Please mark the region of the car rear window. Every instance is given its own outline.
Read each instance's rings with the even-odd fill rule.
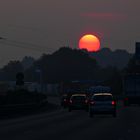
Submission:
[[[112,100],[112,96],[108,95],[95,95],[97,96],[93,96],[93,100],[98,101],[111,101]]]

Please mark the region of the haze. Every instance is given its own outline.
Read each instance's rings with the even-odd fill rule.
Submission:
[[[105,47],[109,47],[113,50],[118,49],[125,49],[130,52],[134,52],[135,46],[135,41],[140,41],[140,19],[138,15],[139,13],[140,1],[136,0],[117,0],[119,1],[109,0],[104,1],[102,0],[95,1],[87,0],[86,1],[80,0],[73,1],[67,0],[25,0],[1,0],[0,5],[0,36],[8,39],[4,41],[0,40],[0,66],[4,65],[10,60],[23,58],[26,55],[32,56],[36,58],[40,57],[42,53],[52,53],[60,47],[65,46],[69,46],[73,48],[77,48],[80,37],[84,34],[88,33],[92,33],[98,36],[101,40],[101,48]],[[12,45],[8,42],[10,40],[24,43],[16,46]],[[36,45],[29,45],[30,43]]]

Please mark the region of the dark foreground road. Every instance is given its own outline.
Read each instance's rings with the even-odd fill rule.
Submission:
[[[94,118],[90,118],[88,117],[88,113],[84,111],[76,111],[70,112],[70,113],[66,110],[61,109],[53,112],[36,115],[17,119],[7,120],[1,120],[0,123],[0,140],[140,140],[140,107],[138,106],[133,106],[125,108],[120,105],[118,107],[118,114],[117,118],[113,118],[113,117],[109,115],[105,115],[95,116]]]

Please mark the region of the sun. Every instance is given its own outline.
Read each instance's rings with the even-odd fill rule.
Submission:
[[[79,48],[82,49],[87,49],[87,51],[92,52],[97,52],[100,48],[100,41],[95,35],[89,34],[85,34],[87,35],[82,36],[79,41]]]

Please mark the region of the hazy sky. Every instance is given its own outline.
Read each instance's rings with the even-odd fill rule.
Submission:
[[[37,58],[43,53],[51,53],[58,49],[59,47],[64,46],[69,46],[73,48],[78,47],[78,42],[81,36],[87,33],[92,33],[96,35],[100,38],[101,42],[101,47],[109,47],[113,50],[118,49],[125,49],[130,52],[134,52],[135,46],[135,41],[140,41],[140,19],[139,15],[140,11],[140,1],[138,0],[79,0],[40,0],[0,0],[0,36],[7,38],[7,40],[0,40],[0,66],[6,63],[10,60],[16,59],[20,59],[27,55],[33,56]]]

